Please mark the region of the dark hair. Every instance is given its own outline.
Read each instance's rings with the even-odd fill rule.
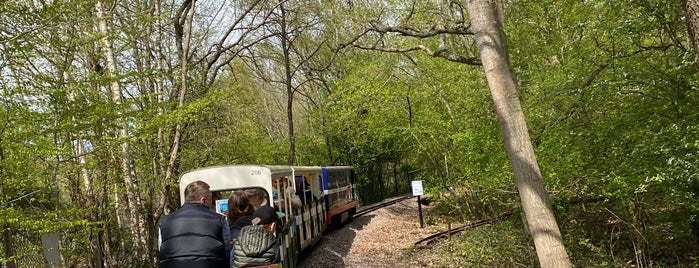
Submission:
[[[253,189],[248,189],[244,190],[250,200],[250,202],[254,207],[258,207],[264,204],[269,204],[269,196],[266,190],[265,190],[261,188],[251,188]],[[256,203],[256,205],[254,204],[252,203]],[[255,202],[252,201],[254,200]]]
[[[255,209],[250,203],[247,193],[243,190],[233,190],[228,200],[227,220],[230,226],[240,217],[244,215],[248,215],[253,213]]]
[[[210,190],[210,186],[206,183],[202,181],[194,181],[186,186],[184,193],[185,197],[185,202],[192,202],[199,201],[200,198],[203,197],[210,199],[212,198],[212,194]]]
[[[265,225],[273,223],[278,219],[278,215],[273,207],[269,206],[262,206],[256,210],[253,215],[254,218],[252,220],[253,225]]]

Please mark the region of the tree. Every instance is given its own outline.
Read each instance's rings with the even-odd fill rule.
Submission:
[[[442,10],[453,10],[449,12],[441,12],[453,15],[442,20],[444,24],[432,26],[426,30],[411,26],[407,22],[414,16],[421,14],[416,0],[408,7],[409,13],[395,26],[385,26],[378,19],[370,23],[370,27],[351,42],[352,46],[360,48],[388,52],[399,52],[422,51],[431,56],[465,64],[483,66],[500,123],[512,169],[515,176],[523,207],[542,267],[568,267],[570,264],[554,214],[550,204],[531,142],[513,76],[510,70],[505,36],[502,27],[503,15],[501,2],[489,0],[471,0],[466,2],[465,9],[458,4],[450,2],[441,6]],[[439,41],[435,50],[426,45],[414,45],[401,48],[385,46],[385,34],[393,34],[422,39],[438,36]],[[474,35],[474,39],[459,42],[448,42],[447,35],[460,36]],[[465,44],[476,44],[481,57],[474,56],[468,48],[459,47]],[[378,33],[374,37],[377,41],[365,46],[360,42],[362,38],[372,37],[371,33]],[[466,24],[465,18],[467,9],[471,24]]]
[[[286,90],[287,102],[286,106],[287,108],[288,135],[289,139],[289,154],[287,164],[292,166],[296,161],[296,141],[294,129],[293,111],[294,95],[294,88],[292,84],[292,80],[294,75],[294,71],[291,66],[290,50],[295,38],[299,33],[293,33],[293,29],[289,29],[290,25],[288,12],[291,11],[286,9],[284,3],[286,1],[281,1],[279,5],[279,26],[280,30],[277,34],[281,44],[282,55],[282,61],[284,76],[283,83]]]
[[[681,0],[682,4],[685,14],[685,18],[689,40],[691,44],[695,54],[694,59],[696,68],[699,69],[699,1],[695,0]]]
[[[8,11],[2,30],[0,67],[5,75],[0,85],[3,118],[7,119],[2,126],[0,142],[0,169],[3,179],[0,211],[3,215],[0,224],[5,226],[3,246],[12,247],[0,260],[3,264],[24,266],[37,265],[32,260],[40,250],[40,235],[72,228],[76,226],[87,227],[78,229],[92,231],[82,218],[85,214],[79,207],[83,200],[80,194],[80,185],[73,176],[78,157],[73,154],[75,133],[79,133],[81,126],[74,121],[79,109],[69,100],[76,90],[71,80],[71,67],[74,63],[73,53],[81,38],[70,38],[75,29],[74,17],[61,13],[69,3],[53,2],[49,3],[14,3],[3,6],[1,13]],[[78,15],[84,9],[78,8],[73,11]],[[81,238],[75,243],[83,243],[87,239]],[[72,244],[63,242],[70,248]]]
[[[120,139],[121,155],[121,165],[124,183],[128,199],[128,209],[132,240],[131,240],[134,252],[139,252],[137,259],[142,261],[147,258],[147,246],[144,219],[139,210],[142,206],[141,199],[136,182],[136,172],[132,155],[128,126],[122,112],[117,112],[117,124],[119,128],[116,136]],[[117,61],[109,38],[110,34],[107,22],[107,15],[103,1],[96,1],[96,13],[99,31],[101,35],[102,47],[105,52],[105,56],[107,67],[107,73],[109,84],[109,91],[111,94],[111,99],[119,109],[122,103],[122,90],[118,79],[119,75],[117,68]]]
[[[696,162],[696,154],[688,154],[687,150],[696,150],[695,142],[687,142],[686,137],[696,137],[696,109],[688,108],[696,105],[695,91],[696,69],[687,37],[686,17],[679,2],[647,1],[630,0],[609,2],[551,1],[526,1],[508,5],[507,34],[523,105],[541,169],[550,190],[555,190],[554,208],[565,213],[557,215],[570,253],[585,251],[576,241],[589,240],[589,245],[603,246],[611,235],[621,238],[614,246],[604,246],[601,251],[610,252],[599,256],[612,257],[619,264],[632,259],[640,265],[658,264],[664,260],[651,252],[681,252],[696,241],[689,230],[696,213],[693,173],[697,170],[686,163]],[[630,227],[619,233],[615,230],[600,228],[610,216],[624,222],[618,226]],[[600,259],[575,257],[576,265],[589,266],[585,263],[598,263]],[[671,224],[676,227],[658,233],[662,225]],[[585,209],[580,209],[568,204],[584,204]],[[662,212],[652,209],[663,207]],[[659,233],[672,232],[670,236]],[[692,263],[686,259],[678,262]]]
[[[468,0],[466,5],[470,15],[471,25],[480,54],[486,76],[496,108],[511,165],[514,173],[530,232],[533,238],[539,260],[542,267],[567,267],[571,266],[556,219],[550,204],[549,199],[529,136],[524,114],[522,110],[513,75],[510,70],[506,40],[503,30],[503,20],[498,17],[497,11],[498,1],[484,0]]]
[[[318,51],[326,45],[324,40],[318,40],[321,36],[317,34],[323,26],[316,6],[312,2],[283,0],[276,2],[271,2],[268,8],[271,14],[268,22],[264,28],[266,33],[273,37],[267,40],[252,50],[253,59],[251,63],[263,85],[270,94],[271,103],[283,103],[286,120],[286,137],[288,145],[288,154],[285,162],[289,165],[294,165],[298,163],[297,146],[297,140],[298,118],[303,117],[295,106],[304,103],[305,99],[299,99],[298,95],[311,99],[305,92],[313,82],[307,71]],[[270,118],[271,129],[275,129],[281,127],[273,124],[274,120]],[[270,105],[269,110],[275,110],[275,107]],[[275,113],[270,111],[270,117]]]
[[[270,37],[270,35],[261,34],[257,31],[267,23],[267,18],[271,15],[262,6],[263,1],[237,2],[231,7],[222,2],[217,10],[226,10],[233,14],[232,18],[225,18],[229,13],[215,14],[213,21],[220,23],[213,26],[209,21],[202,21],[203,26],[195,24],[197,12],[204,13],[198,15],[211,19],[206,12],[212,12],[211,7],[196,9],[196,0],[185,0],[178,6],[174,15],[174,35],[177,51],[179,70],[179,89],[174,107],[181,117],[177,119],[172,130],[174,135],[170,142],[169,151],[163,179],[165,186],[170,183],[177,167],[182,138],[189,120],[186,115],[198,112],[187,108],[188,95],[206,95],[223,70],[232,70],[224,68],[254,45]],[[154,217],[157,221],[165,211],[167,203],[167,186],[160,192],[158,205],[154,207]],[[194,43],[199,44],[206,44],[207,50],[201,51],[191,45]],[[223,31],[213,30],[218,27]]]

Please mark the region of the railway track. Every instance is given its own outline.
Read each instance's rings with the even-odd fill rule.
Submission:
[[[381,202],[370,205],[369,206],[363,207],[354,214],[354,218],[357,218],[362,216],[373,211],[395,204],[402,201],[414,197],[411,195],[402,195],[404,196],[400,196],[387,199]]]
[[[426,246],[431,244],[442,238],[447,238],[454,234],[456,234],[470,228],[475,228],[504,221],[510,217],[513,213],[507,213],[498,216],[473,222],[454,228],[436,233],[423,238],[413,244],[416,246]],[[411,194],[390,198],[378,203],[363,207],[354,214],[354,218],[358,218],[373,211],[393,205],[402,201],[413,197]]]
[[[507,213],[495,217],[477,221],[458,227],[440,232],[426,237],[414,243],[415,246],[425,246],[433,243],[442,238],[447,238],[454,234],[458,233],[466,229],[480,227],[485,225],[492,224],[503,221],[510,217],[513,213]]]

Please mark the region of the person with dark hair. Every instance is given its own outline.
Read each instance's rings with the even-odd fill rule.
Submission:
[[[302,202],[299,196],[297,195],[292,183],[293,182],[288,181],[287,177],[280,177],[282,178],[272,180],[273,183],[274,207],[282,211],[289,211],[292,209],[298,209],[303,206]],[[287,198],[292,208],[286,208]]]
[[[230,263],[229,259],[231,248],[230,231],[225,217],[212,210],[213,200],[209,185],[201,181],[195,181],[185,187],[185,202],[180,209],[164,217],[160,222],[159,239],[159,267],[163,268],[178,267],[191,267],[195,268],[214,267],[229,267]]]
[[[230,227],[231,240],[235,240],[243,226],[252,225],[253,214],[255,210],[254,206],[251,204],[249,196],[245,190],[233,190],[228,200],[228,205],[227,220]]]
[[[245,192],[247,193],[248,197],[250,200],[250,202],[255,208],[256,209],[262,206],[270,204],[269,203],[269,195],[266,190],[265,190],[261,188],[254,188],[250,189],[246,189]]]
[[[312,203],[315,199],[312,192],[311,187],[306,176],[297,176],[295,177],[296,189],[296,194],[298,195],[304,206],[307,204]]]
[[[252,225],[243,227],[238,237],[234,242],[233,247],[232,267],[236,268],[240,267],[261,266],[267,265],[279,262],[279,246],[276,236],[276,225],[279,218],[279,215],[274,207],[266,206],[260,206],[253,215]]]

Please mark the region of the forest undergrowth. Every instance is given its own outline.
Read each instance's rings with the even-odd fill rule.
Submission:
[[[699,247],[694,233],[690,231],[691,227],[672,220],[677,216],[671,209],[662,209],[648,210],[635,216],[635,220],[625,218],[629,213],[615,213],[613,207],[620,204],[611,202],[585,204],[581,203],[569,203],[565,205],[555,205],[559,225],[565,240],[567,252],[574,267],[699,267]],[[526,228],[524,216],[521,211],[517,211],[505,221],[465,230],[447,239],[443,239],[429,246],[416,247],[405,255],[412,261],[426,267],[539,267],[534,245]],[[428,215],[427,222],[443,221],[452,216],[444,214]],[[454,228],[465,223],[452,223]]]

